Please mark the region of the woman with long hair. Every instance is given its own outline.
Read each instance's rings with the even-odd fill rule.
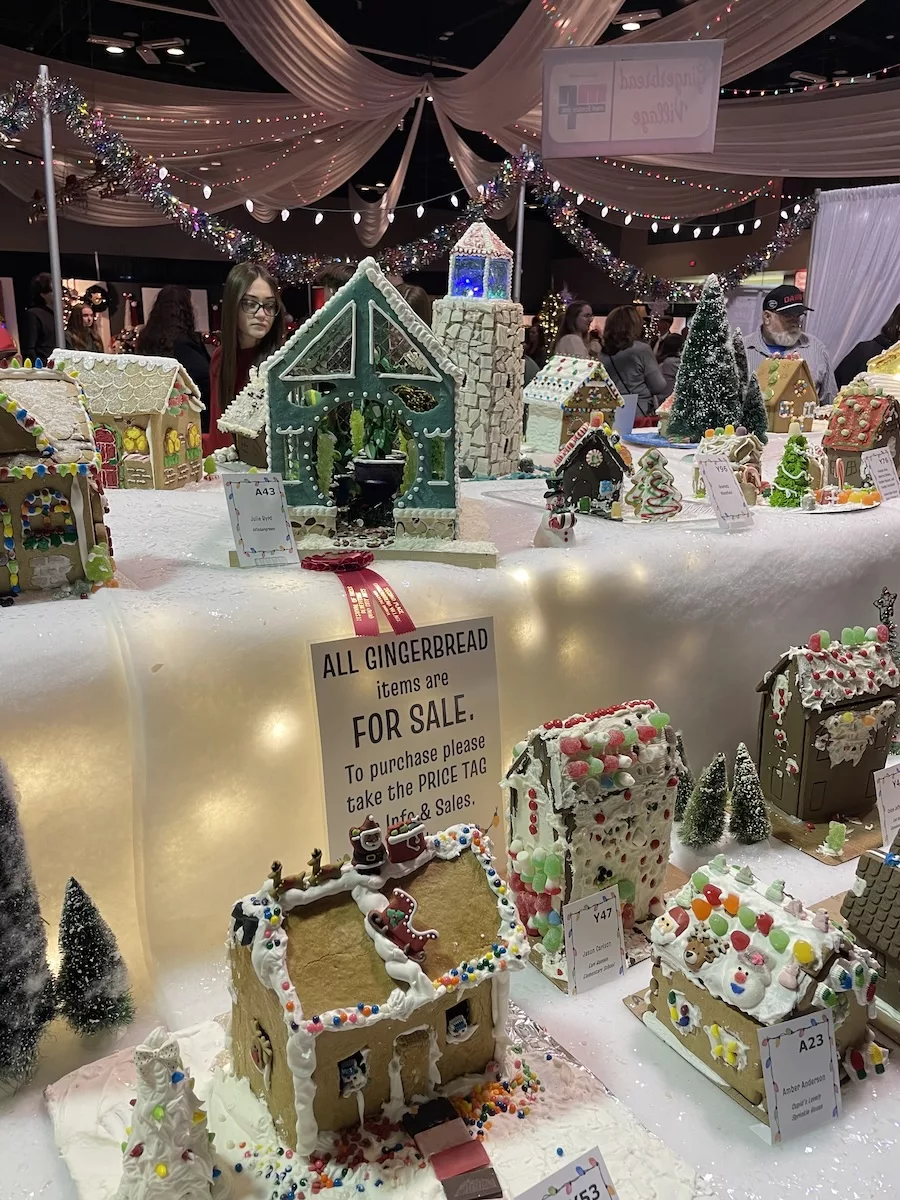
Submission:
[[[655,354],[660,370],[666,381],[670,396],[673,392],[676,377],[684,342],[683,336],[679,333],[668,333],[659,339]]]
[[[173,358],[180,363],[199,389],[204,408],[201,420],[203,434],[209,430],[210,376],[209,354],[201,335],[197,333],[190,289],[183,285],[166,285],[159,291],[137,341],[137,354]]]
[[[640,314],[633,305],[626,305],[614,308],[607,318],[603,329],[601,361],[606,368],[616,386],[623,395],[634,395],[638,396],[637,413],[644,417],[652,416],[658,404],[669,395],[669,387],[649,345],[641,339],[643,324]]]
[[[898,303],[880,331],[873,339],[861,341],[855,345],[838,365],[835,371],[835,378],[838,388],[846,386],[858,375],[865,372],[869,360],[887,349],[900,339],[900,305]]]
[[[209,453],[215,448],[232,444],[231,436],[218,431],[217,421],[248,382],[251,368],[258,365],[282,344],[285,320],[279,289],[274,277],[259,263],[244,262],[234,266],[227,276],[223,291],[220,343],[212,356],[209,434],[204,439],[204,452]],[[242,448],[242,457],[252,465],[265,466],[265,448],[250,443]],[[256,461],[250,462],[248,453],[252,453]]]
[[[100,353],[104,353],[104,347],[95,326],[95,316],[92,306],[86,303],[82,303],[72,308],[67,321],[66,332],[66,348],[74,350]]]
[[[576,301],[567,306],[560,324],[551,354],[587,358],[591,357],[589,338],[593,312],[590,304]]]

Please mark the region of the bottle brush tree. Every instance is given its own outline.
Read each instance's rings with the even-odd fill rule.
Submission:
[[[667,433],[670,438],[697,442],[708,429],[741,424],[742,389],[721,287],[716,275],[710,275],[705,284],[683,348],[675,383],[674,400]]]
[[[802,497],[811,491],[811,480],[808,457],[808,447],[806,439],[803,434],[795,434],[788,438],[773,484],[770,505],[775,507],[792,508],[800,508]]]
[[[752,844],[766,840],[771,832],[771,825],[755,764],[745,744],[739,743],[735,758],[729,830],[739,843]]]
[[[698,849],[718,841],[724,833],[726,808],[728,800],[728,785],[725,755],[720,752],[704,770],[688,801],[679,832],[680,841],[687,846]]]
[[[67,885],[60,922],[59,941],[61,960],[57,989],[60,1010],[74,1029],[81,1034],[96,1034],[129,1024],[134,1016],[134,1006],[125,965],[114,935],[90,898],[78,882],[70,877]]]
[[[695,781],[686,758],[682,735],[679,731],[676,740],[677,749],[681,760],[681,765],[677,771],[678,782],[674,810],[674,820],[678,822],[682,821],[689,798],[695,787]]]
[[[11,780],[0,762],[0,1084],[16,1084],[28,1079],[36,1067],[39,1044],[43,1031],[55,1014],[54,984],[47,960],[46,932],[19,819],[17,797]]]

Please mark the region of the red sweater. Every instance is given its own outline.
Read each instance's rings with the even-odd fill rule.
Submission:
[[[236,352],[234,393],[227,397],[220,396],[220,380],[222,349],[219,345],[213,353],[210,365],[210,412],[209,433],[203,433],[203,455],[208,455],[218,448],[233,445],[233,439],[231,435],[218,430],[218,421],[235,397],[248,384],[250,371],[255,362],[258,347],[252,347],[245,349],[238,348]]]

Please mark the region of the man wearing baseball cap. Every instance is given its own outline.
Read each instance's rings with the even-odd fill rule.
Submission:
[[[810,373],[815,384],[820,406],[832,403],[838,390],[826,346],[817,338],[803,331],[801,324],[802,315],[811,310],[804,304],[803,291],[791,285],[783,285],[773,289],[764,297],[761,328],[745,340],[750,370],[754,373],[762,361],[772,357],[783,356],[801,357],[806,360]]]

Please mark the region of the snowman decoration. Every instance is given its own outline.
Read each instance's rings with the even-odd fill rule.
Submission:
[[[544,514],[533,541],[534,547],[545,548],[561,548],[575,545],[575,531],[576,517],[566,506],[565,500],[561,493],[562,479],[550,478],[548,482],[548,490],[545,494],[545,498],[547,510]]]
[[[772,980],[765,956],[759,950],[740,954],[738,965],[729,982],[729,1001],[736,1008],[746,1011],[756,1008],[762,1000]]]

